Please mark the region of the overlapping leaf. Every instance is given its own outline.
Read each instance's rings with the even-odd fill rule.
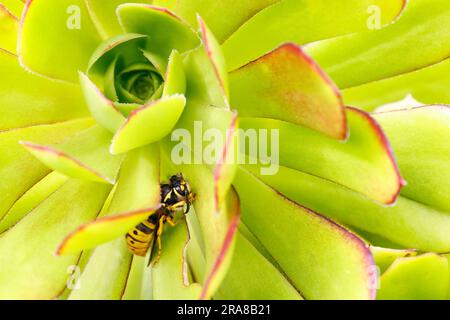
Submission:
[[[110,188],[108,185],[75,180],[71,180],[50,196],[13,228],[0,238],[0,260],[2,267],[0,274],[1,283],[0,296],[6,299],[50,299],[55,297],[64,290],[68,277],[68,267],[77,263],[79,255],[70,255],[62,258],[54,256],[54,251],[58,244],[69,231],[78,225],[88,221],[95,217],[100,209]],[[85,201],[77,201],[82,198]]]
[[[319,64],[342,89],[360,85],[373,81],[380,80],[416,70],[442,61],[448,58],[450,54],[449,46],[450,42],[450,23],[448,17],[450,10],[450,4],[444,0],[417,0],[409,1],[402,16],[394,23],[379,30],[370,30],[320,42],[310,46],[307,50]],[[410,54],[418,50],[419,54]]]
[[[315,213],[297,205],[281,195],[258,179],[252,173],[240,168],[234,183],[241,198],[243,221],[254,235],[276,260],[282,270],[303,296],[308,299],[374,299],[374,292],[371,288],[371,284],[374,279],[370,269],[373,263],[372,256],[366,245],[353,234]]]
[[[224,42],[223,47],[229,70],[234,70],[272,50],[286,42],[294,42],[300,45],[345,34],[367,30],[371,25],[370,12],[376,13],[380,19],[379,24],[373,27],[379,27],[390,22],[398,16],[403,7],[404,0],[364,0],[355,2],[351,0],[331,1],[301,0],[282,0],[256,14],[244,24]],[[335,54],[331,50],[331,55]]]
[[[271,143],[272,147],[268,148],[268,155],[279,157],[279,164],[326,179],[360,192],[370,198],[386,204],[394,203],[403,183],[399,173],[387,140],[380,128],[370,115],[354,109],[347,109],[347,115],[349,127],[349,138],[344,143],[309,129],[286,122],[271,119],[249,118],[240,119],[243,130],[256,129],[274,130],[279,133],[279,140]]]
[[[340,94],[336,87],[312,60],[297,45],[290,43],[284,45],[261,58],[231,73],[231,82],[232,104],[238,109],[240,116],[261,117],[282,120],[309,127],[338,139],[344,139],[347,134],[345,112]]]
[[[31,139],[38,143],[52,143],[59,142],[64,139],[93,125],[92,120],[83,119],[81,120],[75,120],[52,125],[33,126],[9,131],[0,132],[0,176],[2,183],[0,186],[0,191],[2,195],[2,200],[0,203],[0,216],[3,217],[13,204],[20,197],[36,183],[49,173],[50,169],[48,168],[35,158],[24,148],[18,142],[23,139],[26,140]]]

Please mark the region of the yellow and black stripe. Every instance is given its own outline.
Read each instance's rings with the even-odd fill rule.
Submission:
[[[126,238],[127,243],[128,247],[132,253],[138,256],[146,256],[148,250],[153,244],[159,228],[160,223],[162,222],[157,211],[154,214],[150,215],[148,219],[142,222],[134,228],[127,233]]]

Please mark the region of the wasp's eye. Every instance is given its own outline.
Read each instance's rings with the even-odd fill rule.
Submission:
[[[184,188],[181,186],[176,186],[175,189],[177,193],[182,195],[184,192]]]

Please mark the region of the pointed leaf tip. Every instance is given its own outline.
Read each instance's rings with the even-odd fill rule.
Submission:
[[[80,251],[93,248],[103,243],[113,240],[122,235],[124,236],[129,230],[144,220],[153,212],[159,208],[148,208],[132,212],[107,216],[81,226],[76,230],[67,236],[59,246],[56,252],[56,255],[65,255],[80,252]]]
[[[62,173],[92,181],[114,184],[115,181],[97,172],[76,159],[54,148],[25,141],[20,141],[18,142],[37,158],[49,167]]]
[[[334,83],[308,55],[297,44],[287,43],[254,61],[230,73],[231,97],[232,104],[236,106],[241,116],[270,118],[287,121],[314,129],[331,137],[342,140],[347,137],[347,121],[344,106],[340,92]]]
[[[182,95],[177,94],[172,96],[166,97],[148,104],[138,109],[133,111],[127,120],[117,132],[113,138],[110,150],[112,154],[120,154],[141,146],[155,142],[168,135],[175,126],[182,114],[186,103],[186,98]]]

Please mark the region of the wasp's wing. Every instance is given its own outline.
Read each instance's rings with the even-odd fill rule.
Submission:
[[[155,232],[150,243],[149,249],[148,256],[149,257],[147,266],[149,266],[154,262],[156,257],[155,258],[156,245],[157,242],[156,237],[156,232]]]
[[[149,260],[147,266],[157,263],[160,257],[161,253],[161,249],[160,245],[161,237],[164,225],[164,220],[160,219],[158,223],[156,224],[152,239],[150,244],[149,245]]]

